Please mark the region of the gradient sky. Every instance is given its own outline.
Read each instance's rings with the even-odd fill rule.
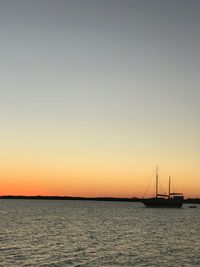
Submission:
[[[159,165],[162,187],[166,187],[168,176],[172,176],[174,187],[188,196],[200,196],[200,73],[200,1],[195,0],[73,0],[1,0],[0,5],[0,121],[0,194],[107,196],[142,196],[156,165]],[[148,195],[153,194],[153,185]]]

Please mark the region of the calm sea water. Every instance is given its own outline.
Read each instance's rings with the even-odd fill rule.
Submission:
[[[77,266],[99,267],[114,266],[136,266],[140,267],[145,266],[167,266],[171,267],[176,266],[200,266],[200,206],[196,209],[189,209],[187,205],[180,209],[150,209],[146,208],[140,203],[127,203],[75,201],[19,200],[0,200],[0,266],[4,267],[9,266],[13,267],[18,266]]]

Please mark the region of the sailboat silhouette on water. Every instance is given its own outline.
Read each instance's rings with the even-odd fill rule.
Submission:
[[[154,208],[181,208],[183,204],[184,198],[182,194],[183,193],[177,193],[171,192],[171,177],[169,177],[169,189],[168,194],[159,194],[158,189],[158,168],[156,168],[156,190],[155,197],[151,198],[145,198],[142,200],[143,204],[147,207]]]

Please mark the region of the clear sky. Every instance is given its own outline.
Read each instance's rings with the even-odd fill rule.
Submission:
[[[168,175],[172,176],[174,186],[178,191],[182,191],[186,196],[200,196],[200,79],[200,0],[74,0],[1,0],[0,5],[0,131],[0,194],[107,196],[142,196],[157,163],[159,165],[162,184],[166,186]]]

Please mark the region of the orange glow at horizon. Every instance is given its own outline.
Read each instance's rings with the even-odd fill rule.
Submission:
[[[149,182],[150,178],[155,170],[156,161],[159,157],[159,176],[161,179],[160,190],[168,190],[168,176],[172,175],[172,189],[181,192],[187,197],[199,197],[200,180],[199,182],[200,172],[198,165],[198,153],[194,154],[192,151],[184,154],[180,147],[179,154],[173,153],[166,146],[163,152],[161,148],[154,151],[145,136],[138,145],[139,135],[135,135],[135,140],[132,141],[131,136],[126,140],[125,133],[121,130],[115,138],[111,135],[113,128],[108,136],[99,138],[99,131],[95,130],[92,134],[88,129],[82,136],[82,139],[78,139],[77,135],[68,134],[68,138],[66,141],[64,135],[60,130],[58,136],[52,132],[48,135],[46,131],[31,138],[23,138],[19,133],[15,135],[2,145],[2,149],[3,153],[0,158],[1,165],[0,172],[1,181],[0,188],[0,195],[50,195],[73,196],[84,196],[91,197],[100,196],[123,197],[142,197]],[[153,178],[151,184],[145,196],[152,196],[155,192],[155,182]]]
[[[132,172],[128,170],[99,170],[93,170],[83,169],[67,171],[66,170],[58,171],[58,169],[49,168],[48,172],[43,170],[29,170],[19,169],[17,170],[13,168],[12,170],[1,170],[1,182],[0,195],[47,195],[70,196],[97,197],[109,196],[112,197],[142,197],[149,182],[150,174],[148,177],[145,171],[146,178],[142,171]],[[178,191],[183,193],[185,197],[199,197],[199,192],[196,185],[197,183],[194,174],[193,178],[186,179],[187,176],[180,174],[173,178],[172,186],[172,190]],[[168,177],[163,175],[161,182],[159,184],[159,190],[164,190],[163,193],[168,190]],[[147,197],[153,196],[155,192],[155,183],[154,178],[151,178],[151,183],[145,195]]]

